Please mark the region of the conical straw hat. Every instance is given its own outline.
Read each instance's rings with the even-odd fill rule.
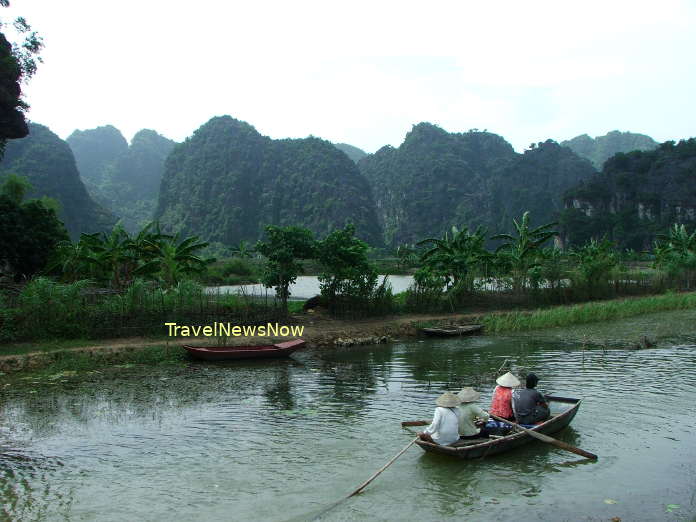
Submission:
[[[473,402],[477,401],[480,397],[480,393],[476,391],[471,387],[466,387],[461,390],[457,395],[463,403]]]
[[[445,392],[435,401],[437,406],[446,407],[455,407],[459,405],[461,401],[457,396],[450,392]]]
[[[521,384],[518,378],[511,373],[512,372],[507,372],[507,373],[497,378],[496,381],[498,385],[506,387],[516,387]]]

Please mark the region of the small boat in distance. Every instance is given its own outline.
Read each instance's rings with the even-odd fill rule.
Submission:
[[[451,325],[440,327],[421,328],[421,331],[427,335],[434,336],[454,336],[470,334],[477,332],[483,329],[483,325],[477,324],[471,324],[469,325]]]
[[[499,438],[462,439],[451,445],[439,445],[434,443],[418,440],[414,442],[425,451],[442,454],[465,459],[481,458],[505,452],[536,440],[535,438],[523,431],[514,431],[510,434]],[[559,431],[569,425],[577,413],[581,403],[580,399],[551,396],[545,396],[549,403],[557,402],[570,405],[565,411],[551,416],[548,420],[529,429],[544,434],[551,434]]]
[[[306,344],[304,340],[300,339],[270,345],[242,346],[195,346],[185,345],[183,346],[193,357],[204,360],[211,361],[217,361],[264,358],[270,358],[287,357],[295,351],[301,348]]]

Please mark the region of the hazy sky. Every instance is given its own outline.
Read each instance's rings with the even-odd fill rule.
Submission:
[[[533,141],[567,139],[586,132],[593,137],[614,129],[647,133],[659,141],[696,136],[696,1],[507,2],[311,1],[135,0],[12,0],[12,8],[0,10],[3,22],[22,14],[45,39],[44,62],[25,90],[31,120],[47,125],[63,138],[78,129],[114,124],[129,139],[140,128],[152,128],[172,139],[182,140],[213,116],[225,114],[247,121],[272,138],[317,136],[336,142],[347,142],[371,152],[386,144],[399,145],[413,124],[427,120],[453,132],[477,128],[501,134],[519,151]]]

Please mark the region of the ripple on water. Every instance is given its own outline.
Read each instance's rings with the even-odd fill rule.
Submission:
[[[680,504],[680,516],[696,512],[693,496],[696,455],[696,424],[694,411],[696,351],[691,343],[646,350],[602,349],[564,340],[558,331],[539,334],[402,343],[331,352],[304,351],[301,364],[287,361],[234,365],[193,365],[189,368],[124,368],[83,383],[78,375],[65,386],[15,382],[2,404],[3,445],[13,448],[15,457],[0,457],[0,496],[5,516],[11,519],[53,518],[118,520],[188,518],[207,520],[250,519],[285,520],[321,509],[355,488],[413,438],[413,430],[400,429],[402,420],[429,419],[437,396],[445,390],[473,385],[482,392],[481,406],[488,405],[495,383],[492,375],[507,360],[517,374],[532,369],[541,377],[540,389],[584,400],[574,423],[558,437],[601,455],[595,464],[541,444],[531,444],[514,453],[465,463],[411,449],[361,495],[327,513],[326,520],[393,520],[396,512],[401,520],[467,519],[501,520],[518,511],[546,520],[574,519],[578,512],[596,519],[654,520],[664,518],[664,504]],[[641,323],[634,320],[605,329],[615,339],[641,332]],[[569,335],[578,340],[589,331],[577,328]],[[645,329],[665,321],[650,319]],[[30,387],[39,393],[21,393]]]

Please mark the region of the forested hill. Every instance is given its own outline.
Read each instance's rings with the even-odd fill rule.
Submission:
[[[357,163],[368,154],[361,149],[352,145],[343,143],[335,143],[334,146],[345,153],[350,159]]]
[[[586,134],[581,135],[569,140],[561,142],[561,145],[566,146],[573,150],[578,155],[591,161],[597,169],[601,169],[605,161],[609,158],[618,153],[625,153],[637,150],[652,150],[659,146],[657,142],[647,135],[629,132],[621,132],[616,130],[610,132],[603,136],[592,138]]]
[[[564,234],[568,243],[581,243],[592,237],[600,238],[605,235],[618,243],[619,247],[640,250],[649,248],[656,235],[665,232],[674,223],[683,223],[692,228],[696,225],[696,138],[678,142],[664,142],[656,150],[616,154],[605,163],[603,171],[586,182],[567,192],[565,200],[567,208],[563,214]]]
[[[464,133],[450,133],[428,122],[415,125],[398,148],[387,146],[358,162],[360,169],[372,185],[386,244],[395,245],[414,242],[446,231],[454,224],[466,226],[484,225],[492,232],[509,231],[512,217],[519,217],[524,210],[531,210],[534,223],[551,222],[562,208],[562,196],[564,191],[595,172],[593,167],[570,150],[550,141],[522,154],[517,154],[509,143],[496,134],[474,130]]]
[[[493,175],[491,186],[491,213],[486,219],[486,225],[497,231],[509,231],[513,218],[519,218],[526,210],[530,211],[530,218],[534,226],[557,220],[564,208],[563,194],[569,189],[575,186],[581,181],[589,178],[597,172],[588,160],[580,157],[571,150],[551,140],[533,146]]]
[[[374,245],[382,243],[369,184],[352,161],[331,143],[317,138],[274,140],[261,135],[250,125],[227,116],[212,118],[183,143],[175,147],[166,162],[156,215],[165,228],[198,235],[205,239],[231,245],[243,240],[253,241],[261,237],[265,224],[305,226],[321,236],[348,222],[355,223],[359,237]]]
[[[60,204],[59,214],[72,238],[77,238],[83,232],[90,233],[109,229],[116,221],[115,217],[95,202],[88,194],[80,178],[72,151],[66,142],[62,140],[45,126],[30,122],[28,137],[17,140],[12,140],[7,143],[4,157],[0,163],[0,177],[8,173],[14,173],[27,177],[33,187],[26,197],[38,198],[48,196],[57,200]]]
[[[128,150],[128,144],[120,131],[111,125],[106,125],[94,129],[82,130],[75,130],[66,140],[74,154],[80,174],[85,183],[98,187],[104,182],[107,175],[108,166]]]
[[[110,210],[120,219],[127,230],[133,232],[141,229],[143,225],[152,219],[156,206],[165,160],[175,143],[152,130],[144,129],[135,134],[129,146],[118,129],[109,125],[83,131],[75,131],[68,139],[75,155],[80,173],[90,194],[101,204]]]

